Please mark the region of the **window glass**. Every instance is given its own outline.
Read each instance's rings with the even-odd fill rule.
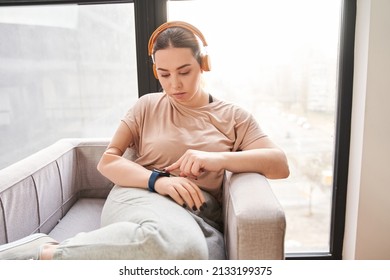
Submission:
[[[213,70],[204,74],[206,84],[213,95],[239,104],[254,114],[262,127],[272,139],[286,151],[289,161],[291,172],[290,178],[283,180],[270,180],[273,189],[286,212],[287,230],[285,242],[287,253],[306,252],[329,252],[335,130],[335,116],[337,85],[337,68],[341,5],[341,1],[313,0],[278,0],[200,1],[168,1],[168,20],[183,20],[193,24],[201,30],[209,45],[208,50]]]
[[[133,4],[127,4],[34,6],[12,7],[0,7],[0,169],[5,167],[63,138],[72,137],[111,137],[124,113],[138,97]]]

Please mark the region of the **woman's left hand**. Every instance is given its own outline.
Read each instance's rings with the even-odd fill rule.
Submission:
[[[208,152],[190,149],[185,152],[176,162],[169,166],[164,169],[169,172],[179,169],[180,171],[179,176],[184,177],[195,179],[199,176],[205,171],[214,171],[216,172],[222,170],[223,155],[222,153],[212,152]]]

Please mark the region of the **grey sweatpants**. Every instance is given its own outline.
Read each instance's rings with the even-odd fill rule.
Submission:
[[[66,240],[60,244],[54,255],[54,259],[101,259],[105,260],[136,259],[225,259],[225,253],[223,236],[219,230],[221,211],[219,203],[209,194],[204,192],[207,205],[205,211],[194,211],[186,209],[176,203],[169,198],[143,189],[114,186],[108,197],[102,212],[102,227],[94,231],[81,233],[72,238]]]

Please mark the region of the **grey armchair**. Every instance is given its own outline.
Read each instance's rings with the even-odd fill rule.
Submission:
[[[105,200],[113,184],[99,173],[96,168],[98,162],[108,143],[108,139],[63,139],[23,160],[0,171],[0,244],[7,243],[37,232],[46,233],[60,241],[72,236],[79,232],[94,230],[100,226],[100,215]],[[224,214],[224,233],[228,259],[284,259],[284,240],[286,227],[284,211],[273,193],[267,180],[262,175],[251,173],[234,174],[226,172],[224,183],[223,208]]]

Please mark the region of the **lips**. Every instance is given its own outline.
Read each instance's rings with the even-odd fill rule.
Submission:
[[[184,97],[186,93],[184,92],[180,92],[176,93],[173,93],[173,96],[176,98],[180,99]]]

